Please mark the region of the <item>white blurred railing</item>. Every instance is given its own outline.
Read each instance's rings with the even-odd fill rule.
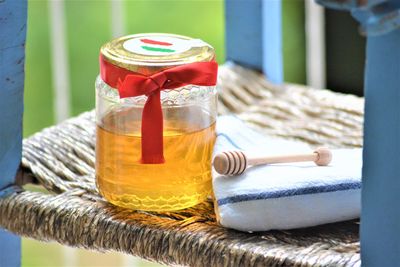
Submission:
[[[67,44],[65,11],[64,0],[59,1],[55,0],[53,1],[49,1],[50,33],[50,41],[52,65],[53,101],[53,107],[56,122],[61,122],[70,116],[70,86],[69,79],[70,81],[68,54]]]
[[[326,66],[325,43],[325,23],[324,8],[316,4],[314,0],[305,0],[305,16],[306,52],[306,62],[307,84],[312,87],[317,88],[326,88]]]
[[[114,38],[122,36],[126,34],[125,25],[124,3],[124,1],[120,0],[111,0],[111,29],[112,37]]]

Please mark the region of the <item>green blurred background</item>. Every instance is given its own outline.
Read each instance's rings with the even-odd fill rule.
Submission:
[[[98,1],[91,0],[79,1],[66,0],[65,3],[67,40],[70,80],[70,102],[71,116],[94,108],[94,81],[98,73],[98,52],[101,45],[111,39],[111,5],[110,0]],[[219,64],[225,61],[224,44],[224,16],[222,0],[198,1],[181,0],[165,1],[123,1],[126,33],[155,32],[167,32],[180,34],[202,39],[215,47]],[[49,2],[45,0],[28,0],[28,32],[26,50],[25,110],[24,117],[24,137],[28,136],[55,123],[53,101],[53,91],[51,58]],[[22,266],[67,266],[71,265],[90,266],[155,266],[148,263],[114,253],[102,254],[63,247],[54,243],[49,244],[23,239]],[[287,81],[305,83],[304,2],[300,0],[283,0],[283,25],[285,78]]]

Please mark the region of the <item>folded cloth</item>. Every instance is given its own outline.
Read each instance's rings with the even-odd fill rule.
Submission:
[[[338,149],[332,151],[333,158],[329,166],[321,167],[312,162],[278,164],[250,167],[242,174],[238,176],[221,176],[213,170],[213,188],[215,207],[218,221],[222,226],[243,231],[265,231],[275,229],[289,229],[307,227],[357,218],[360,214],[362,149]],[[229,150],[242,150],[248,155],[256,156],[304,152],[311,153],[313,149],[304,143],[265,136],[254,131],[247,126],[238,118],[231,116],[223,116],[218,118],[217,125],[217,139],[214,154]]]

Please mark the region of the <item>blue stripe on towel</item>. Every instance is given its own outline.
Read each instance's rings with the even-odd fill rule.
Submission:
[[[221,137],[221,136],[223,137],[232,145],[237,149],[242,150],[229,136],[223,133],[219,133],[218,132],[217,137]]]
[[[330,185],[314,186],[309,186],[302,188],[290,189],[286,189],[278,191],[268,192],[264,192],[248,194],[237,195],[224,198],[218,200],[217,202],[219,206],[235,203],[256,200],[262,200],[276,198],[280,198],[294,196],[302,195],[323,193],[350,190],[361,189],[361,182],[351,182],[347,183],[343,183]]]

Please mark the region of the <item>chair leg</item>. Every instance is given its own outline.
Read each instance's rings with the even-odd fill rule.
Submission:
[[[26,35],[27,11],[27,0],[16,1],[10,0],[4,0],[0,2],[0,197],[15,183],[14,178],[21,160],[22,142],[22,124],[23,102],[24,76],[25,43]],[[4,266],[9,267],[20,266],[21,262],[21,241],[19,237],[0,229],[0,267]],[[4,214],[0,214],[0,216],[7,216]]]

